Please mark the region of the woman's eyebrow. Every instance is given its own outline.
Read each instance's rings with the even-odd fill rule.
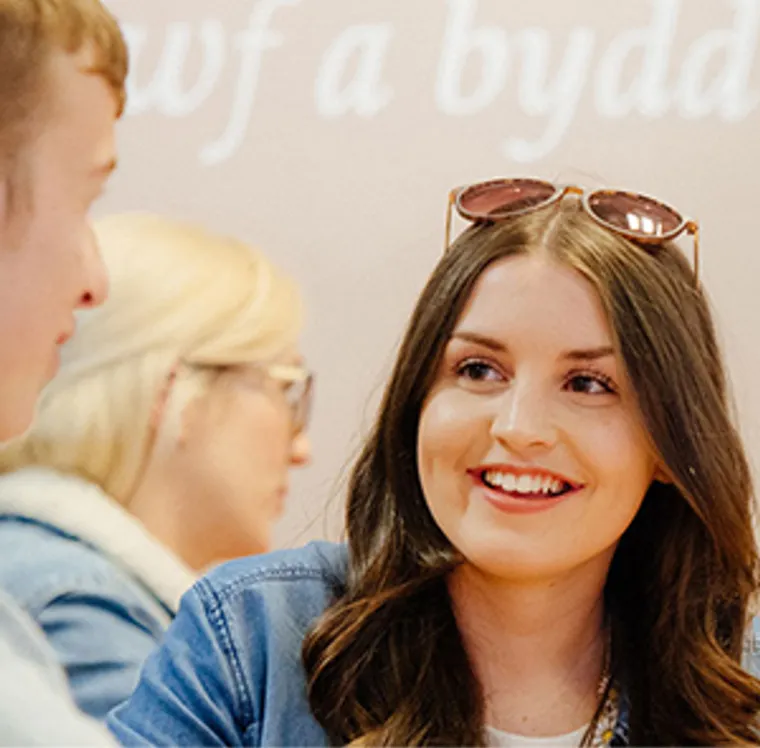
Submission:
[[[614,349],[608,345],[587,349],[581,349],[571,350],[564,353],[561,358],[566,360],[581,361],[590,361],[611,356],[615,353]]]
[[[452,339],[457,339],[477,344],[500,353],[505,353],[509,350],[504,343],[492,337],[465,330],[459,330],[452,335]]]

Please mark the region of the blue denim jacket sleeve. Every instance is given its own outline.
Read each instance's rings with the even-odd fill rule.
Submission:
[[[184,596],[180,609],[162,645],[146,662],[138,687],[127,704],[117,708],[106,723],[122,745],[133,746],[158,745],[208,746],[243,745],[244,737],[254,720],[252,702],[247,685],[257,677],[250,660],[240,656],[232,644],[229,629],[213,593],[203,581]],[[251,624],[255,625],[255,615],[252,610]]]
[[[263,557],[241,559],[225,564],[202,579],[185,595],[176,618],[167,631],[160,647],[148,658],[133,696],[109,715],[106,723],[123,746],[160,745],[203,746],[240,745],[314,746],[327,744],[326,735],[311,713],[300,652],[305,634],[333,597],[345,576],[345,547],[326,543],[314,543],[301,549],[273,553]]]

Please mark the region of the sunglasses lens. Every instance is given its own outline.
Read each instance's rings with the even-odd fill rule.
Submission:
[[[677,231],[683,224],[683,219],[676,211],[661,203],[645,196],[622,192],[599,192],[590,194],[588,201],[588,207],[595,217],[604,223],[627,234],[644,239],[663,237]]]
[[[496,218],[531,209],[545,203],[555,196],[557,190],[552,184],[538,180],[500,180],[473,185],[465,189],[458,197],[458,208],[463,215],[470,218]]]

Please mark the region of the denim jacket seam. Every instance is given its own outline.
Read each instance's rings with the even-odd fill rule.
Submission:
[[[105,600],[126,606],[130,604],[142,603],[133,592],[122,590],[114,590],[112,580],[98,574],[94,574],[78,572],[74,574],[57,574],[43,583],[37,585],[23,593],[17,590],[7,590],[9,595],[35,618],[50,606],[69,595],[89,595],[101,597]]]
[[[116,584],[121,589],[126,588],[125,580],[131,580],[131,576],[100,551],[76,539],[70,539],[75,541],[76,545],[55,556],[43,555],[32,560],[19,559],[17,563],[6,562],[0,576],[0,580],[8,576],[22,576],[30,580],[43,580],[41,584],[36,585],[35,595],[39,595],[48,590],[75,591],[83,587],[96,591],[97,589],[112,590]],[[29,585],[25,585],[25,589],[29,590]]]
[[[228,601],[230,597],[238,593],[241,588],[246,588],[255,583],[274,581],[283,581],[320,580],[329,584],[338,579],[332,571],[305,565],[290,565],[286,567],[254,570],[222,584],[214,591],[214,595],[220,600]]]
[[[201,579],[195,587],[212,625],[217,632],[222,650],[230,663],[233,675],[236,694],[241,706],[240,715],[244,728],[244,733],[256,721],[253,708],[253,701],[247,687],[240,658],[236,649],[228,622],[223,610],[223,601],[211,584],[205,579]]]

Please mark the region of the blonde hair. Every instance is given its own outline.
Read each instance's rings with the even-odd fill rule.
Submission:
[[[80,312],[76,336],[63,347],[60,371],[41,397],[37,418],[28,434],[0,450],[0,471],[6,472],[30,465],[41,465],[82,476],[122,503],[128,503],[153,447],[153,415],[156,404],[176,371],[161,431],[161,444],[174,434],[183,405],[206,386],[210,376],[204,368],[269,360],[296,346],[302,323],[302,302],[296,285],[259,252],[238,241],[213,235],[199,228],[155,216],[134,214],[110,217],[96,224],[96,233],[112,284],[109,298],[102,307]]]
[[[46,86],[49,60],[56,49],[73,55],[88,46],[93,52],[92,65],[86,72],[102,76],[110,85],[118,101],[120,115],[125,105],[125,85],[128,69],[128,53],[125,41],[116,21],[100,0],[0,0],[0,142],[0,157],[10,159],[26,139],[31,137],[30,123],[36,121],[34,114],[46,97]]]

